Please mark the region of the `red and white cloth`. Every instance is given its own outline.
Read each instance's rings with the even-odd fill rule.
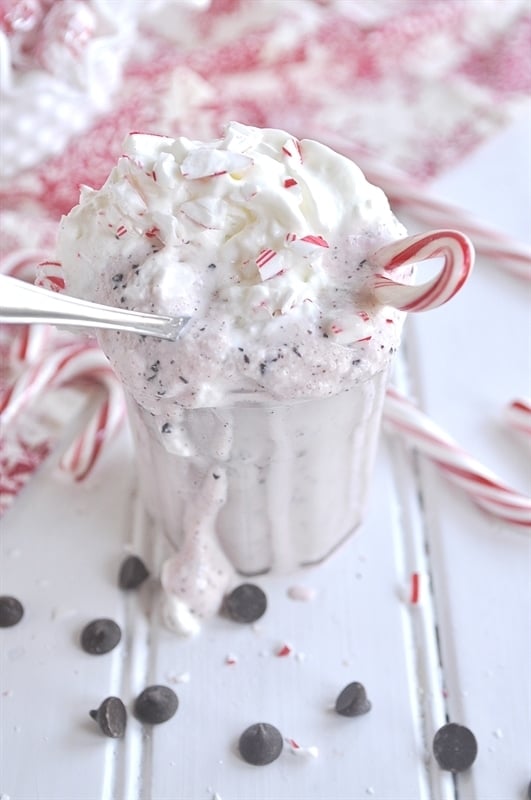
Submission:
[[[171,0],[130,1],[141,29],[114,100],[112,111],[98,116],[91,127],[70,140],[60,153],[0,184],[2,239],[0,257],[1,269],[31,280],[33,267],[40,261],[53,258],[53,243],[59,217],[77,203],[80,183],[100,187],[119,154],[125,134],[136,129],[202,139],[216,137],[226,122],[233,119],[247,124],[283,128],[301,137],[317,138],[370,165],[377,164],[384,177],[397,168],[413,183],[392,186],[391,197],[398,204],[419,204],[417,190],[502,127],[528,98],[531,87],[531,9],[527,0],[432,0],[428,3],[417,0],[274,0],[224,0],[176,2]],[[18,431],[21,465],[37,464],[46,452],[45,443],[30,454],[22,430]],[[9,29],[5,17],[14,4],[2,3],[0,7],[0,58],[3,53],[1,37]],[[2,357],[8,357],[10,330],[2,333]],[[41,130],[34,131],[37,150]],[[0,480],[6,465],[0,460]],[[6,369],[0,379],[8,381]]]

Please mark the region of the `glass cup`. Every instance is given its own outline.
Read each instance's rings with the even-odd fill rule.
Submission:
[[[173,549],[180,554],[208,548],[205,537],[212,537],[234,569],[244,575],[255,575],[271,570],[285,571],[322,561],[361,524],[377,445],[389,365],[333,396],[274,404],[261,400],[260,393],[220,408],[177,408],[173,419],[161,433],[160,421],[128,395],[129,416],[137,450],[141,492],[147,509]],[[374,267],[373,285],[367,288],[379,302],[406,311],[429,310],[447,301],[462,287],[472,267],[473,249],[467,238],[456,231],[438,231],[399,240],[378,250],[369,260]],[[419,286],[397,283],[389,276],[395,269],[441,255],[445,264],[431,281]]]

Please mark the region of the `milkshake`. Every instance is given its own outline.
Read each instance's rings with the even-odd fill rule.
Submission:
[[[261,129],[230,123],[219,140],[203,142],[133,132],[125,141],[123,154],[101,190],[83,188],[80,203],[62,220],[57,249],[68,294],[123,308],[192,318],[176,343],[114,331],[100,331],[100,344],[123,383],[138,456],[139,484],[148,510],[173,551],[160,570],[172,624],[215,613],[236,572],[249,575],[319,563],[361,523],[378,433],[388,369],[399,342],[407,305],[383,300],[400,283],[402,291],[414,293],[412,257],[395,258],[390,251],[402,252],[406,230],[396,219],[382,190],[369,184],[356,164],[314,140],[298,140],[281,130]],[[393,269],[393,281],[383,275],[381,252],[387,269]]]

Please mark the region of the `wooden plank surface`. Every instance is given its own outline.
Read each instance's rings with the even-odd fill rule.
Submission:
[[[13,800],[242,800],[365,800],[510,800],[524,798],[530,774],[530,538],[484,516],[430,466],[416,459],[395,438],[382,438],[366,521],[361,531],[321,567],[289,576],[264,576],[259,579],[269,598],[268,614],[254,627],[239,627],[219,617],[195,639],[179,639],[161,627],[157,584],[149,581],[137,595],[125,596],[116,586],[117,568],[128,551],[146,555],[156,544],[135,498],[130,443],[124,432],[86,485],[73,487],[57,480],[52,470],[44,468],[2,521],[2,592],[19,596],[27,610],[21,625],[1,632],[0,700],[2,725],[0,794]],[[529,491],[529,454],[500,424],[501,407],[514,395],[529,394],[529,297],[521,283],[480,262],[469,288],[444,309],[409,320],[404,363],[396,378],[419,395],[423,407],[464,445],[517,488]],[[520,238],[530,238],[529,121],[524,119],[439,182],[439,193],[496,221]],[[131,717],[124,741],[104,740],[87,713],[109,694],[120,694],[128,706],[145,685],[158,682],[173,686],[181,699],[176,718],[150,732]],[[317,758],[285,752],[278,761],[263,770],[243,764],[234,748],[239,735],[249,723],[271,721],[289,738],[320,750]],[[454,780],[435,765],[430,751],[433,733],[447,718],[470,726],[479,740],[479,757],[471,772]],[[91,658],[78,645],[81,627],[96,616],[112,616],[124,627],[123,641],[111,655]],[[352,679],[364,682],[374,707],[359,719],[341,719],[331,710],[339,690]],[[433,589],[415,609],[404,600],[412,571],[429,572]],[[315,599],[301,603],[288,598],[287,588],[298,583],[315,590]],[[279,659],[275,650],[285,641],[295,648],[291,656]],[[237,656],[237,664],[226,664],[228,654]]]

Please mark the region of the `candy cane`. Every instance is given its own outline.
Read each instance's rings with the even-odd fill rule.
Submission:
[[[522,244],[513,241],[501,232],[489,228],[459,208],[431,198],[425,193],[409,188],[400,192],[387,189],[388,196],[392,205],[397,209],[403,208],[406,213],[410,213],[416,220],[431,227],[443,224],[458,228],[468,235],[472,241],[477,252],[517,277],[526,280],[531,280],[531,251]]]
[[[96,345],[83,342],[68,345],[58,348],[47,355],[38,363],[30,365],[19,377],[0,397],[0,407],[4,426],[12,421],[21,410],[39,399],[43,392],[49,389],[75,385],[85,382],[92,385],[98,384],[106,388],[106,396],[86,428],[75,441],[64,456],[61,462],[62,467],[72,473],[76,480],[80,480],[86,476],[99,456],[104,443],[117,429],[123,417],[124,411],[122,397],[118,381],[103,354]]]
[[[322,131],[319,137],[354,160],[362,169],[368,180],[384,190],[395,210],[402,210],[423,224],[432,227],[449,227],[459,229],[468,236],[473,243],[477,253],[493,261],[496,266],[521,279],[531,280],[531,250],[523,244],[517,242],[498,230],[476,219],[468,212],[431,196],[411,178],[399,170],[376,161],[354,147],[350,141],[334,133]]]
[[[32,249],[17,249],[5,256],[0,261],[0,273],[33,283],[36,275],[37,266],[47,255],[45,250],[36,248]]]
[[[465,235],[457,231],[441,230],[402,239],[385,246],[368,257],[367,262],[376,269],[385,271],[374,276],[373,293],[378,301],[404,311],[425,311],[438,307],[452,298],[460,289],[469,277],[473,265],[474,251],[471,243]],[[431,280],[419,286],[396,283],[384,274],[403,266],[439,256],[444,256],[444,265],[441,271]]]
[[[471,499],[484,510],[503,521],[531,528],[531,498],[516,492],[501,482],[497,476],[468,454],[447,434],[416,406],[393,388],[388,388],[384,409],[384,421],[387,429],[404,437],[407,443],[415,447],[437,465],[451,481],[464,490]]]
[[[531,435],[531,401],[521,398],[511,400],[506,409],[506,415],[507,421],[512,428],[529,436]]]
[[[12,328],[9,347],[9,353],[8,358],[9,364],[15,368],[19,368],[23,365],[33,363],[41,357],[47,349],[50,343],[52,336],[52,328],[48,325],[35,324],[33,325],[23,325],[9,326]]]
[[[124,416],[124,406],[122,393],[117,379],[100,350],[93,349],[90,355],[93,365],[88,365],[86,357],[83,365],[79,365],[81,369],[80,374],[83,378],[103,385],[107,390],[105,399],[80,435],[73,443],[63,456],[60,463],[61,468],[72,475],[76,481],[81,481],[89,474],[97,460],[105,444],[120,426]]]

